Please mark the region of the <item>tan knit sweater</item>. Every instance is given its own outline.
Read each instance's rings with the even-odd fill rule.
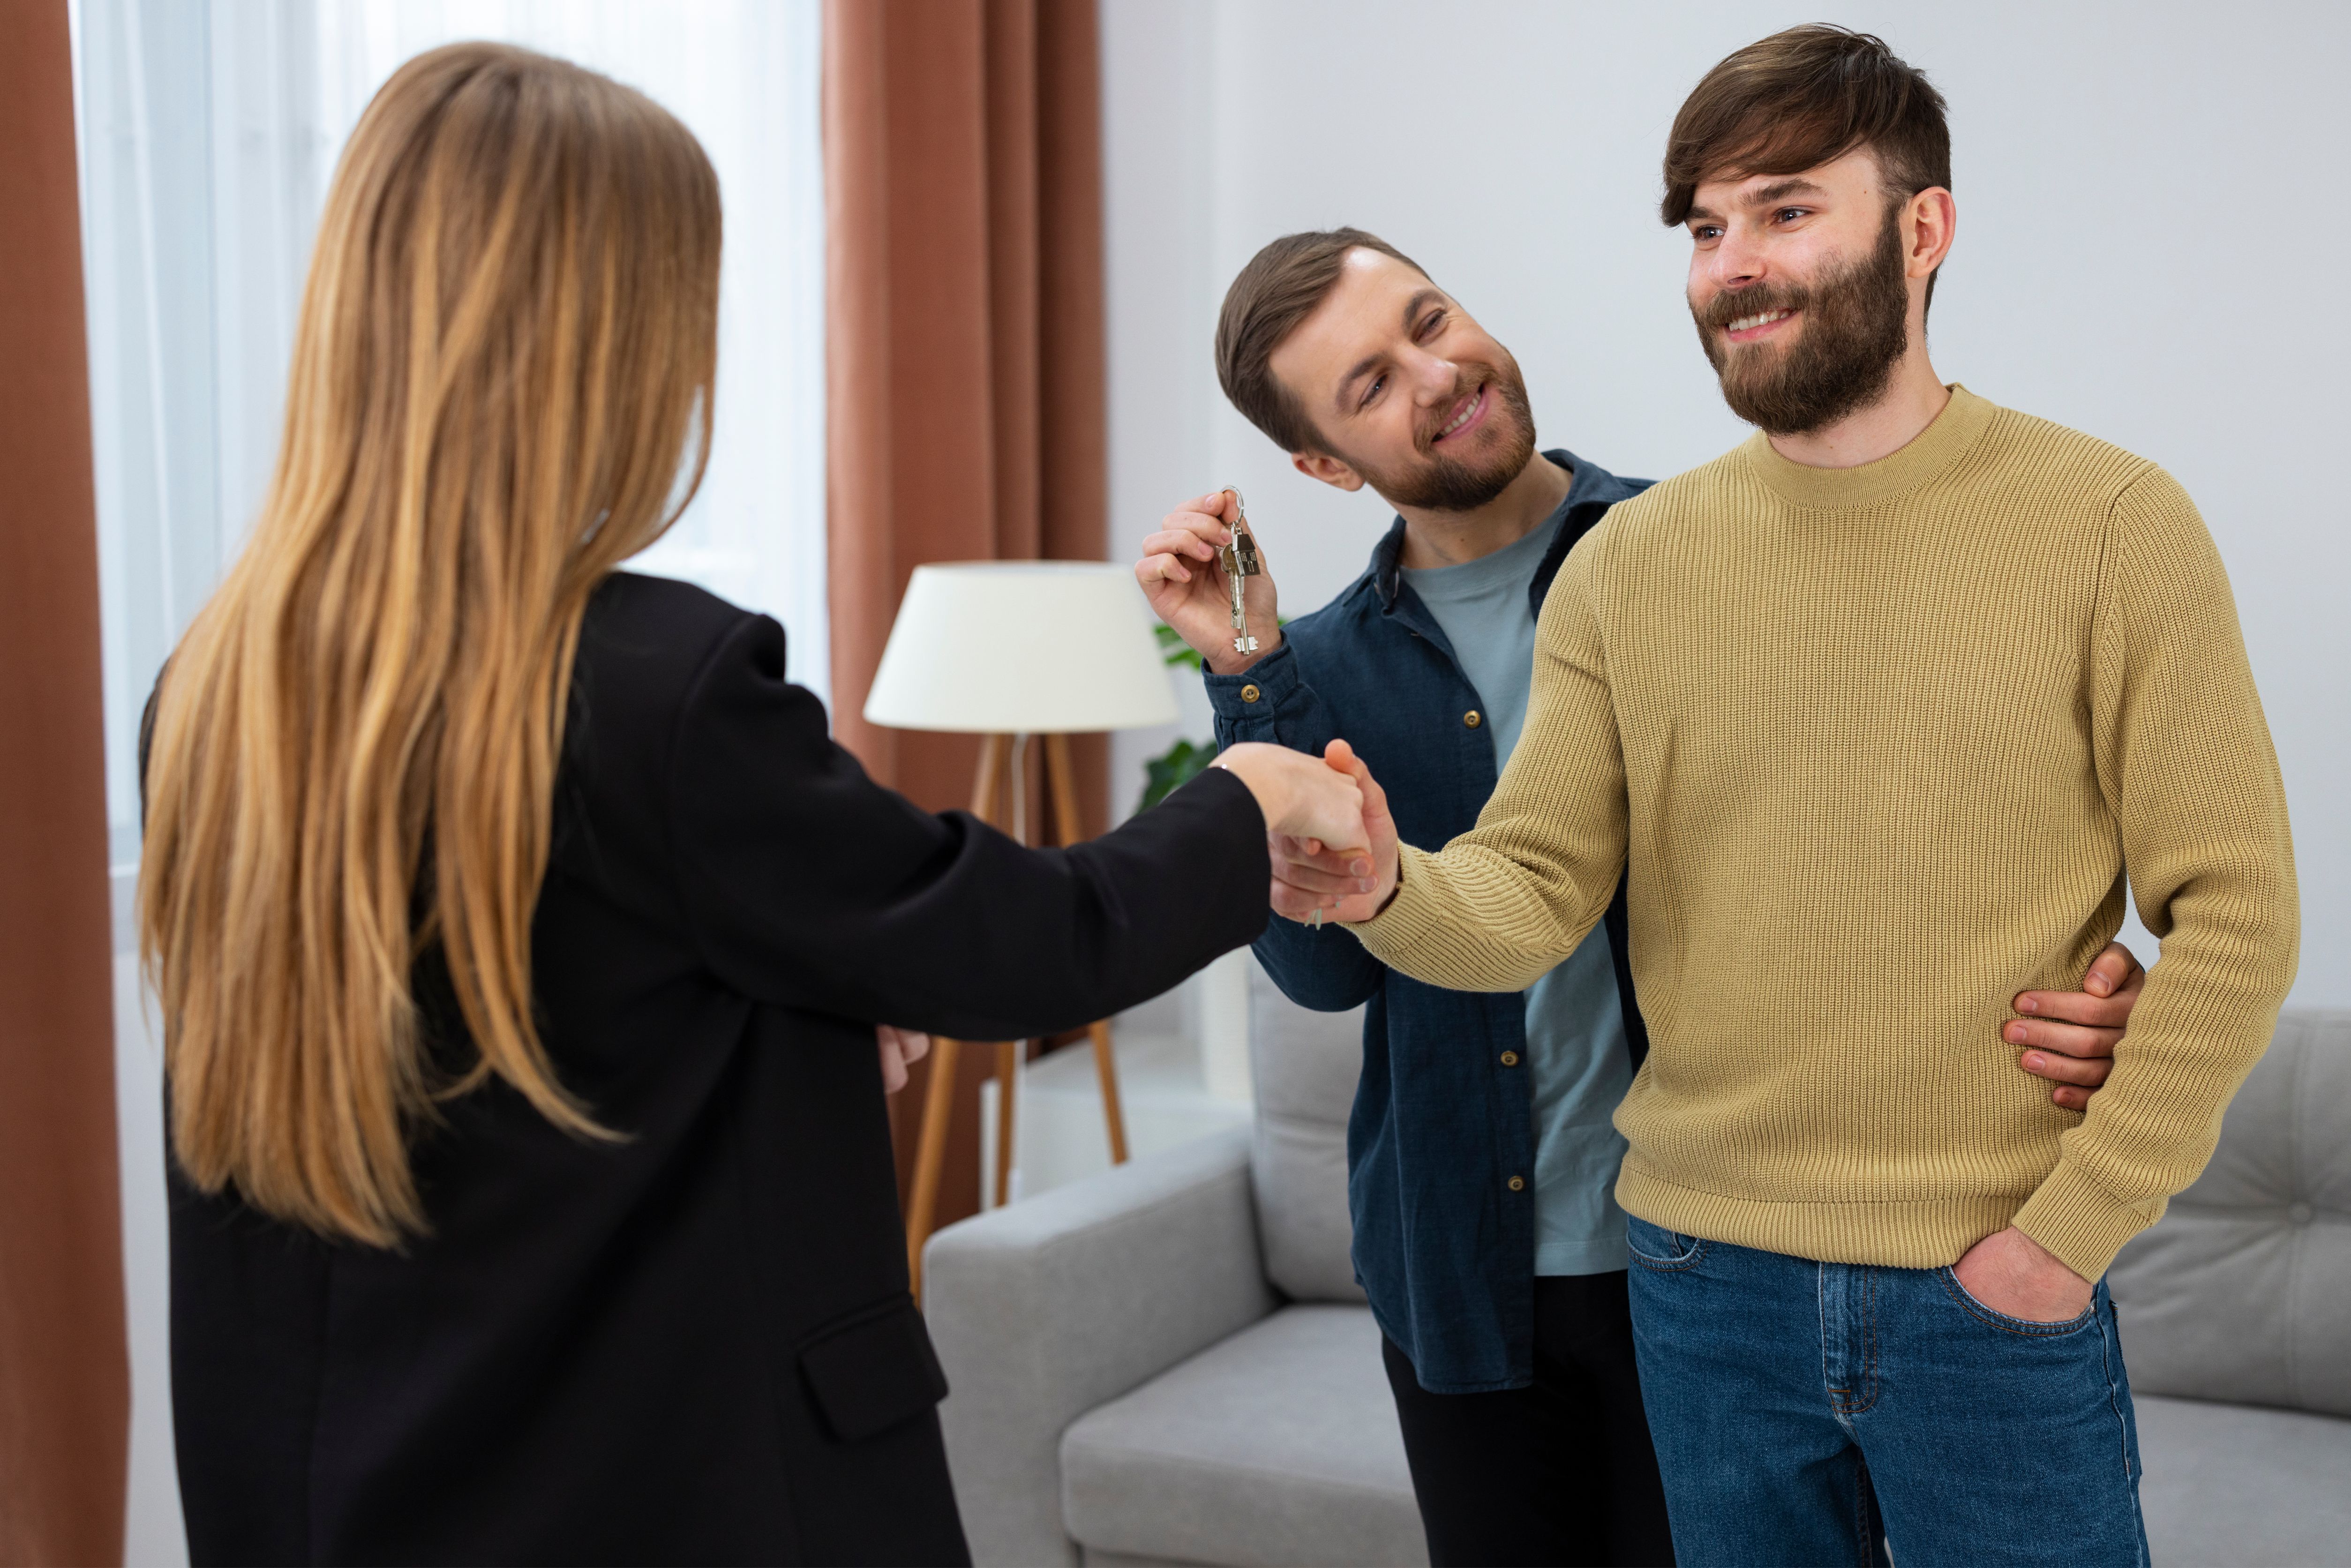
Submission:
[[[2091,1279],[2210,1158],[2223,1108],[2269,1039],[2297,961],[2298,916],[2286,804],[2222,566],[2191,500],[2162,469],[2109,445],[1954,389],[1945,413],[1903,451],[1855,470],[1816,470],[1784,460],[1761,437],[1617,507],[1568,558],[1544,607],[1523,737],[1477,827],[1435,855],[1405,846],[1398,896],[1357,934],[1376,957],[1425,982],[1471,990],[1519,990],[1569,953],[1604,914],[1629,857],[1632,964],[1654,1046],[1615,1118],[1630,1146],[1617,1192],[1626,1211],[1678,1232],[1821,1260],[1907,1267],[1942,1266],[2011,1221]],[[1999,1033],[2021,988],[2072,989],[2121,921],[2127,864],[2142,919],[2164,942],[2105,1088],[2085,1114],[2056,1108]]]

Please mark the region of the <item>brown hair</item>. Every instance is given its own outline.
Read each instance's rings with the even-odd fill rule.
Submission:
[[[1698,183],[1712,177],[1796,174],[1866,146],[1898,201],[1925,189],[1950,186],[1950,150],[1945,100],[1922,72],[1897,57],[1881,38],[1831,25],[1813,24],[1790,28],[1735,51],[1714,67],[1687,98],[1672,126],[1664,162],[1663,222],[1677,226],[1687,221]]]
[[[545,870],[571,668],[588,596],[619,562],[661,536],[699,484],[711,426],[721,220],[717,181],[692,134],[646,97],[564,62],[507,47],[465,43],[417,56],[377,93],[343,152],[327,204],[298,320],[277,467],[247,545],[175,652],[155,703],[139,901],[141,947],[162,1005],[173,1152],[193,1182],[322,1234],[382,1247],[425,1228],[406,1140],[440,1101],[500,1078],[557,1125],[582,1137],[611,1137],[558,1082],[533,1014],[529,925]],[[413,993],[419,955],[440,949],[475,1058],[437,1072]]]
[[[1388,256],[1426,277],[1426,270],[1384,240],[1354,227],[1284,235],[1262,247],[1234,279],[1223,301],[1215,345],[1219,382],[1231,403],[1286,452],[1319,451],[1323,443],[1301,401],[1273,374],[1269,361],[1280,344],[1319,306],[1339,279],[1348,253],[1360,248]]]

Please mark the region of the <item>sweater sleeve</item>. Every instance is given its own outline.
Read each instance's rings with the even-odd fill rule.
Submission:
[[[1397,894],[1375,918],[1351,927],[1374,956],[1416,979],[1455,990],[1521,991],[1573,952],[1607,909],[1625,862],[1628,821],[1622,746],[1610,692],[1596,579],[1605,525],[1570,552],[1541,614],[1528,714],[1516,748],[1476,826],[1436,853],[1404,845]]]
[[[2161,1217],[2168,1197],[2198,1176],[2213,1151],[2223,1110],[2268,1042],[2296,968],[2300,925],[2284,791],[2221,562],[2194,504],[2170,476],[2151,467],[2119,496],[2112,515],[2099,593],[2091,687],[2093,737],[2100,785],[2119,827],[2126,864],[2142,921],[2163,942],[2104,1089],[2092,1098],[2085,1121],[2062,1136],[2060,1162],[2012,1222],[2086,1279],[2101,1275],[2126,1239]]]

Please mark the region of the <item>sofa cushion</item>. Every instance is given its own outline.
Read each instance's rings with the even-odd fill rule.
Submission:
[[[2137,1395],[2135,1399],[2144,1471],[2142,1500],[2152,1561],[2168,1568],[2204,1568],[2209,1565],[2343,1563],[2351,1559],[2351,1421],[2303,1413]]]
[[[1382,1362],[1379,1333],[1366,1308],[1321,1304],[1287,1307],[1074,1422],[1062,1437],[1061,1459],[1064,1525],[1091,1555],[1112,1553],[1211,1564],[1422,1564],[1428,1561],[1402,1441]]]
[[[2200,1178],[2173,1201],[2164,1218],[2125,1248],[2110,1274],[2133,1387],[2156,1394],[2351,1415],[2351,1011],[2290,1011],[2282,1018],[2275,1040],[2227,1111],[2215,1156]]]
[[[1256,1104],[1252,1167],[1265,1270],[1270,1282],[1294,1301],[1362,1302],[1366,1299],[1355,1278],[1351,1257],[1352,1229],[1347,1196],[1346,1129],[1361,1067],[1363,1009],[1325,1014],[1304,1009],[1283,996],[1256,963],[1250,964],[1251,1041]]]

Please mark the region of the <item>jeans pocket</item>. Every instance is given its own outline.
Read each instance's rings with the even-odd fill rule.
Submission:
[[[1654,1272],[1670,1272],[1689,1269],[1700,1260],[1708,1244],[1702,1239],[1683,1235],[1627,1216],[1627,1247],[1633,1262]]]
[[[2019,1336],[2045,1339],[2061,1337],[2080,1332],[2095,1322],[2098,1308],[2095,1291],[2089,1305],[2074,1319],[2049,1322],[2023,1319],[1993,1309],[1972,1295],[1959,1280],[1954,1268],[1946,1266],[1935,1270],[1950,1299],[1962,1312],[1993,1328]]]

